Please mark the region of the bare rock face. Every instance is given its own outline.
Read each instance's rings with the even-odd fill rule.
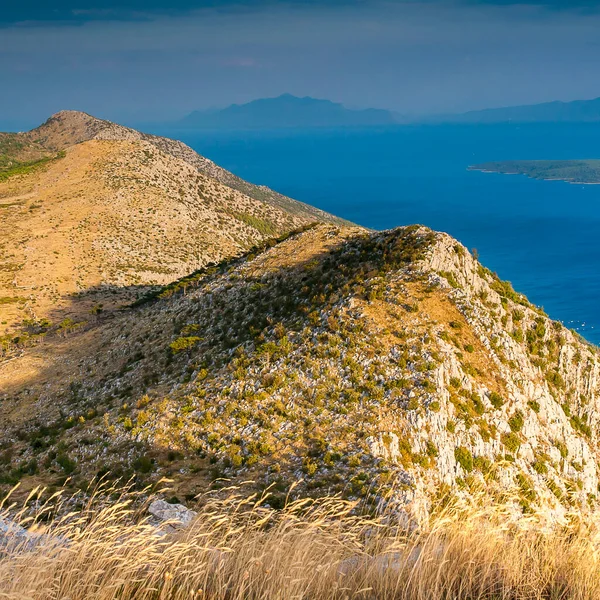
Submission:
[[[0,549],[11,549],[18,545],[25,547],[30,546],[34,541],[33,537],[23,528],[15,523],[2,518],[0,518]]]
[[[148,512],[162,523],[166,523],[174,528],[185,527],[189,525],[196,517],[197,513],[180,504],[170,504],[163,500],[158,499],[152,502],[148,508]]]
[[[383,429],[366,440],[372,455],[386,462],[406,465],[415,456],[435,456],[435,469],[421,469],[417,463],[407,469],[423,487],[412,486],[426,505],[442,483],[467,497],[478,484],[501,490],[513,490],[525,511],[537,505],[552,519],[562,519],[574,504],[583,507],[595,504],[599,481],[597,455],[600,390],[598,375],[598,349],[553,320],[476,261],[460,244],[445,234],[437,234],[436,240],[419,267],[432,286],[446,290],[464,321],[451,321],[449,331],[438,327],[429,398],[424,403],[427,408],[409,406],[401,434]],[[431,354],[424,350],[423,359]]]

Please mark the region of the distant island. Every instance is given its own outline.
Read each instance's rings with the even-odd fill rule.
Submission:
[[[176,123],[177,127],[195,129],[227,129],[231,130],[250,129],[264,129],[314,127],[346,127],[390,125],[396,123],[396,117],[391,111],[371,108],[359,110],[348,109],[339,103],[308,97],[297,97],[290,94],[284,94],[274,98],[259,99],[243,104],[234,104],[222,109],[195,111]]]
[[[580,100],[568,102],[555,101],[538,104],[486,109],[459,114],[443,115],[429,120],[440,122],[467,123],[479,124],[506,123],[512,122],[517,123],[550,123],[600,122],[600,98],[588,100]]]
[[[556,101],[539,104],[473,111],[457,115],[440,116],[437,122],[467,123],[471,124],[532,123],[589,123],[600,122],[600,98],[589,100],[581,100],[569,102]],[[470,166],[470,170],[508,174],[518,174],[541,180],[556,180],[580,184],[600,184],[600,159],[571,159],[569,160],[514,160],[487,162]]]
[[[470,170],[508,174],[518,174],[525,175],[531,178],[543,180],[559,180],[572,183],[591,184],[600,184],[600,159],[587,159],[585,160],[535,160],[490,162],[469,166]]]
[[[361,109],[350,109],[339,103],[307,96],[301,97],[290,94],[283,94],[277,97],[261,98],[242,104],[232,104],[224,108],[196,110],[179,120],[168,124],[182,129],[243,130],[333,127],[363,127],[408,124],[417,125],[454,124],[551,123],[587,123],[600,122],[600,98],[567,102],[554,101],[537,104],[494,108],[458,113],[408,117],[392,110],[371,108]]]

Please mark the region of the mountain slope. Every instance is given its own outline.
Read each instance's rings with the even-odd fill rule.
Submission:
[[[289,94],[284,94],[278,97],[259,99],[241,105],[235,104],[220,110],[195,111],[180,121],[178,125],[185,128],[236,129],[260,129],[310,127],[371,126],[393,124],[396,120],[391,112],[379,109],[350,110],[338,103],[309,97],[300,98]]]
[[[284,196],[264,186],[256,185],[245,181],[200,155],[180,141],[144,133],[76,111],[62,111],[54,115],[39,127],[24,135],[29,142],[37,141],[52,150],[60,150],[83,141],[96,140],[145,141],[151,143],[163,152],[186,162],[201,173],[245,194],[250,197],[284,210],[301,218],[342,224],[347,223],[343,220],[314,207]]]
[[[40,144],[29,140],[23,140],[19,134],[13,133],[0,133],[0,177],[5,178],[16,169],[20,167],[30,166],[54,155],[52,151],[45,148]]]
[[[3,479],[6,486],[20,479],[61,481],[69,474],[79,486],[99,472],[113,477],[135,475],[141,483],[172,476],[177,495],[190,499],[210,486],[219,488],[221,477],[273,487],[276,504],[300,478],[294,494],[343,493],[350,496],[387,497],[422,517],[442,494],[471,495],[484,489],[488,500],[516,497],[515,512],[541,510],[558,519],[571,507],[595,507],[598,482],[599,385],[598,350],[542,313],[483,267],[453,238],[418,226],[377,233],[320,225],[250,255],[178,282],[137,308],[105,318],[86,332],[50,338],[0,366],[4,430]]]
[[[257,243],[318,220],[337,220],[325,213],[237,179],[178,142],[151,137],[80,113],[67,112],[56,115],[34,131],[2,137],[6,167],[0,173],[0,335],[6,345],[25,324],[25,334],[41,333],[64,322],[66,327],[92,319],[99,311],[132,302],[152,286],[165,284],[209,263],[243,253]],[[217,178],[231,180],[237,185],[225,185]]]

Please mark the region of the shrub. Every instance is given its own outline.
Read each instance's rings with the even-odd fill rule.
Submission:
[[[71,460],[69,456],[63,453],[61,453],[56,457],[56,461],[66,474],[68,475],[73,473],[76,467],[76,463],[72,460]]]
[[[487,474],[490,470],[492,465],[491,461],[486,457],[482,456],[478,456],[474,458],[473,463],[474,468],[478,470],[483,474]]]
[[[560,440],[554,440],[553,444],[559,451],[562,458],[565,459],[568,457],[568,449],[565,443]]]
[[[571,426],[576,430],[582,433],[588,437],[591,437],[591,428],[582,418],[577,415],[573,415],[570,419]]]
[[[514,453],[519,449],[521,444],[521,440],[519,436],[513,432],[508,433],[504,433],[501,437],[501,441],[508,450]]]
[[[489,399],[491,403],[494,408],[499,409],[503,406],[505,402],[501,395],[496,392],[491,392],[489,396]]]
[[[524,419],[523,415],[521,411],[517,410],[509,419],[508,422],[510,428],[512,432],[517,433],[521,431],[523,427],[524,423]]]
[[[152,471],[153,464],[153,460],[147,456],[144,455],[137,458],[133,463],[133,468],[138,472],[146,474]]]
[[[454,455],[456,460],[463,469],[465,471],[469,473],[473,470],[474,465],[474,461],[471,451],[465,447],[461,446],[455,448]]]
[[[181,352],[189,350],[198,344],[201,340],[201,338],[196,336],[192,336],[188,337],[180,337],[170,344],[170,348],[173,354],[177,354]]]

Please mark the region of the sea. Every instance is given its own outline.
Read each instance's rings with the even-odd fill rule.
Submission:
[[[228,170],[253,183],[264,184],[288,196],[313,205],[364,226],[379,230],[417,223],[451,234],[470,249],[477,249],[481,262],[558,320],[593,343],[600,344],[600,186],[535,180],[519,175],[504,175],[467,170],[471,164],[502,160],[600,158],[600,124],[454,125],[422,125],[361,129],[330,129],[227,132],[160,129],[152,132],[179,139]]]

